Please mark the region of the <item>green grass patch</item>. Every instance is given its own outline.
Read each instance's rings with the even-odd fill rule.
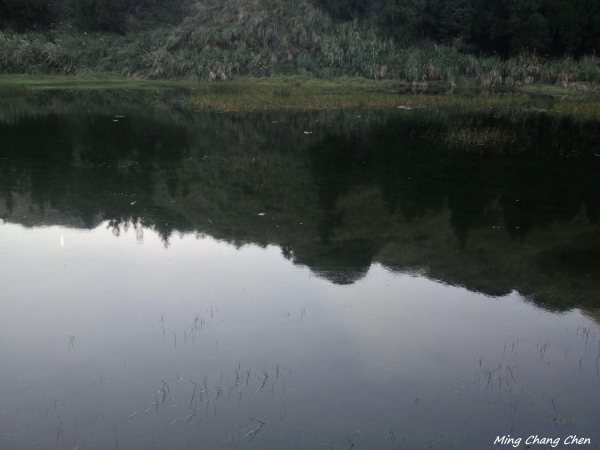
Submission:
[[[22,90],[33,89],[99,89],[122,88],[194,88],[198,83],[187,81],[175,81],[145,80],[125,77],[117,73],[109,73],[99,73],[84,75],[34,75],[20,74],[16,75],[8,74],[4,74],[0,75],[0,89],[8,89],[9,87]]]
[[[231,81],[215,83],[198,83],[189,104],[198,109],[210,109],[220,111],[283,110],[308,110],[354,108],[383,108],[394,107],[417,108],[444,108],[451,107],[463,109],[509,108],[561,113],[580,116],[600,118],[600,105],[592,95],[563,95],[560,100],[552,98],[544,86],[536,86],[539,90],[525,93],[515,89],[499,93],[493,91],[477,89],[468,86],[458,93],[445,87],[446,92],[435,94],[443,89],[442,85],[430,85],[424,92],[421,88],[413,89],[413,84],[390,80],[370,80],[362,78],[343,78],[328,80],[302,77],[254,78],[239,77]]]
[[[563,85],[557,84],[552,85],[542,84],[536,84],[519,88],[519,91],[530,95],[541,96],[566,97],[571,98],[576,97],[590,99],[594,98],[597,99],[600,97],[600,86],[589,83],[574,82]]]
[[[489,89],[485,90],[468,84],[456,89],[451,89],[444,83],[423,85],[394,80],[373,80],[360,77],[342,77],[329,79],[301,76],[264,77],[260,78],[239,76],[227,81],[184,81],[146,80],[125,77],[116,73],[100,73],[84,75],[0,75],[0,97],[9,97],[27,94],[42,90],[85,90],[122,89],[126,90],[177,89],[185,92],[185,105],[195,109],[221,111],[290,110],[319,110],[353,108],[455,108],[472,110],[477,109],[496,108],[528,110],[600,119],[600,104],[597,100],[597,94],[584,87],[575,88],[550,85],[533,85],[500,92]]]

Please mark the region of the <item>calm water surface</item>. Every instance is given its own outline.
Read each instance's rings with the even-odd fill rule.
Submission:
[[[569,448],[600,448],[600,171],[599,122],[546,115],[537,111],[367,110],[337,112],[217,114],[186,109],[178,93],[40,93],[35,96],[0,101],[0,284],[0,449],[190,449],[207,448],[307,449],[326,448],[525,448],[529,435],[560,440],[559,449],[570,435],[590,439],[589,444]],[[496,438],[509,435],[521,445],[494,445]]]

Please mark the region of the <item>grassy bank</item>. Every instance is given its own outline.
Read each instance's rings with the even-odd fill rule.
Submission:
[[[446,85],[439,83],[425,86],[394,80],[374,80],[344,77],[327,80],[311,77],[292,76],[255,78],[251,77],[237,77],[225,82],[198,82],[132,79],[112,73],[73,76],[45,75],[0,75],[0,97],[7,97],[55,89],[70,90],[134,89],[150,91],[157,90],[181,90],[185,92],[179,105],[200,110],[233,111],[274,110],[307,110],[353,108],[414,108],[427,107],[432,108],[453,107],[463,109],[505,108],[538,110],[582,117],[600,118],[600,103],[596,93],[548,85],[533,85],[521,88],[512,87],[500,90],[482,89],[472,84],[466,84],[461,88],[449,89]]]
[[[223,83],[199,83],[195,88],[190,104],[199,109],[213,109],[221,111],[236,111],[270,109],[299,110],[348,108],[385,108],[390,107],[413,108],[430,108],[453,107],[464,109],[499,108],[535,109],[585,117],[600,117],[600,105],[597,94],[590,92],[571,91],[553,86],[535,85],[524,89],[515,87],[501,90],[483,90],[472,84],[466,84],[460,89],[450,89],[439,83],[426,86],[391,80],[370,80],[359,78],[343,78],[328,80],[300,77],[281,77],[277,78],[239,78]]]
[[[404,47],[381,37],[377,29],[351,22],[337,23],[308,0],[230,0],[226,2],[207,0],[191,5],[180,22],[171,24],[153,22],[134,15],[130,17],[126,34],[104,33],[81,33],[65,22],[46,32],[15,33],[8,31],[0,34],[0,73],[25,74],[57,74],[78,75],[113,72],[135,79],[206,80],[227,80],[241,75],[257,77],[302,76],[328,79],[345,76],[381,80],[400,80],[411,83],[441,83],[451,88],[468,82],[484,88],[518,88],[538,83],[565,86],[581,83],[591,86],[600,83],[600,57],[588,56],[578,60],[570,58],[546,59],[538,55],[523,55],[506,60],[496,57],[476,57],[449,46],[426,43]]]
[[[163,80],[150,80],[129,78],[117,73],[111,72],[101,72],[92,74],[80,75],[40,74],[0,74],[0,89],[20,89],[23,91],[30,91],[44,89],[100,89],[123,88],[134,88],[138,89],[147,88],[192,88],[199,84],[194,82]]]

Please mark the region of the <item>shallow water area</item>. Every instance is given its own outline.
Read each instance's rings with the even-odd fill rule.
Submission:
[[[600,448],[598,428],[600,393],[599,264],[600,161],[595,144],[600,133],[599,122],[546,115],[535,111],[365,110],[220,114],[171,107],[182,99],[163,96],[87,93],[63,95],[53,92],[3,106],[0,123],[0,238],[2,242],[0,325],[0,448],[43,448],[167,449],[206,448],[515,448],[501,438],[519,439],[523,449],[529,436],[560,439],[559,449],[570,435],[591,439],[583,448]]]

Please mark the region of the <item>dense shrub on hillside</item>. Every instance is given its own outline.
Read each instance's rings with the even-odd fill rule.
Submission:
[[[555,53],[566,51],[577,53],[595,53],[600,52],[600,2],[596,0],[545,0],[549,30],[552,40],[550,46],[551,50]]]
[[[368,0],[319,0],[318,4],[326,9],[330,13],[335,16],[345,19],[353,19],[364,16],[368,10],[371,2]]]
[[[207,0],[192,3],[185,12],[185,20],[165,16],[157,18],[162,8],[174,11],[173,0],[133,0],[133,8],[125,10],[127,36],[114,33],[76,33],[68,26],[60,26],[53,32],[0,33],[0,73],[41,73],[86,74],[96,72],[118,72],[127,76],[158,79],[223,80],[239,75],[270,76],[295,74],[328,78],[339,76],[359,76],[375,79],[398,79],[414,82],[413,87],[420,89],[428,82],[447,82],[452,86],[460,86],[470,79],[485,87],[494,88],[505,85],[510,87],[533,83],[558,83],[579,89],[575,82],[600,82],[600,58],[594,56],[568,57],[557,59],[548,58],[540,52],[525,53],[505,59],[467,51],[458,41],[469,43],[468,36],[462,36],[468,21],[450,20],[436,29],[426,27],[437,20],[436,11],[426,4],[417,32],[429,31],[439,33],[435,39],[454,45],[441,45],[432,38],[408,45],[386,38],[380,27],[354,21],[336,22],[322,8],[315,8],[313,0]],[[401,10],[411,3],[390,0],[390,28],[403,17],[409,17],[410,8]],[[371,11],[374,16],[383,14],[384,0],[380,0],[381,9]],[[550,22],[550,35],[554,40],[555,30]]]
[[[499,1],[475,0],[475,6],[477,13],[473,26],[471,40],[476,40],[479,48],[489,51],[495,51],[505,54],[520,52],[524,50],[535,51],[547,49],[552,40],[550,35],[547,18],[541,2],[526,2],[522,0],[503,0]]]
[[[122,33],[125,29],[126,19],[126,13],[130,5],[130,0],[70,0],[70,4],[73,10],[77,26],[82,29],[92,31],[110,31]]]
[[[510,56],[526,51],[558,55],[568,53],[577,55],[600,52],[600,1],[594,0],[386,0],[367,2],[363,0],[318,0],[333,15],[341,19],[358,18],[380,26],[398,42],[403,43],[425,38],[445,43],[456,41],[466,44],[471,50]]]
[[[381,18],[384,25],[399,42],[404,43],[410,42],[421,35],[420,30],[422,26],[426,4],[426,0],[386,0],[382,11]]]
[[[0,0],[0,28],[10,27],[19,30],[35,28],[45,28],[51,24],[53,16],[51,13],[50,0]]]
[[[600,53],[600,0],[308,0],[324,13],[340,21],[358,21],[358,25],[373,29],[384,40],[391,37],[397,45],[404,47],[419,40],[445,44],[473,54],[495,54],[508,57],[524,53],[559,56],[567,54],[577,58],[586,54]],[[184,16],[195,17],[200,7],[216,8],[215,14],[234,5],[240,8],[239,17],[245,17],[246,12],[257,8],[276,9],[283,5],[291,11],[302,9],[297,0],[281,0],[277,2],[250,0],[206,0],[199,2],[192,0],[0,0],[0,28],[9,27],[18,30],[47,28],[53,21],[62,20],[73,21],[79,29],[87,31],[107,31],[123,34],[127,31],[139,31],[144,27],[153,28],[158,23],[173,25],[180,24]],[[206,17],[209,22],[219,21],[217,16]],[[239,18],[232,25],[235,29],[241,25]],[[272,19],[274,23],[284,20],[280,17]],[[271,36],[268,42],[275,42]]]
[[[466,40],[471,36],[473,24],[475,17],[476,11],[472,0],[427,0],[425,11],[423,15],[422,34],[441,42],[448,43],[457,40],[461,41]]]
[[[185,20],[175,26],[159,24],[154,19],[141,24],[138,30],[132,31],[129,16],[141,22],[144,16],[155,15],[158,10],[147,6],[140,11],[126,12],[129,37],[116,34],[74,33],[70,27],[59,27],[55,33],[0,34],[0,73],[54,73],[85,74],[93,72],[118,72],[124,75],[155,79],[224,80],[238,75],[269,76],[298,74],[328,78],[338,76],[359,76],[375,79],[399,79],[414,82],[417,89],[425,82],[447,81],[452,86],[460,85],[465,80],[474,80],[486,87],[513,86],[535,82],[567,84],[580,81],[597,82],[600,78],[600,59],[596,57],[549,59],[539,54],[522,55],[504,60],[497,57],[479,57],[452,46],[423,41],[416,45],[400,45],[387,39],[382,39],[377,28],[352,21],[341,23],[333,21],[323,10],[314,7],[313,0],[205,0],[192,5]]]
[[[155,22],[159,22],[173,24],[179,22],[183,15],[183,6],[187,0],[68,0],[74,14],[76,24],[80,29],[88,31],[110,31],[120,33],[124,33],[128,28],[127,24],[130,17],[134,18],[134,22],[138,19],[146,19],[150,18]]]
[[[557,54],[571,53],[576,55],[600,50],[600,3],[596,0],[581,0],[576,2],[571,0],[542,0],[538,2],[528,2],[521,0],[474,0],[476,12],[471,38],[481,49],[496,51],[508,55],[526,50]]]

